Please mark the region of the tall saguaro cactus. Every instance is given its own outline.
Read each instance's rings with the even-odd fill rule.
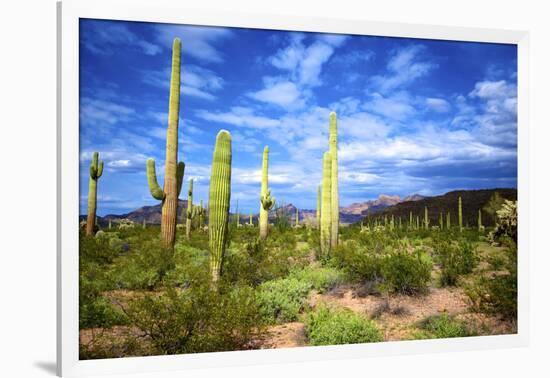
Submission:
[[[450,231],[451,225],[451,217],[450,212],[447,212],[447,217],[446,221],[447,225],[447,229],[449,229]]]
[[[440,230],[443,230],[443,214],[444,213],[440,212],[439,217],[439,226]]]
[[[337,155],[338,145],[337,122],[337,116],[335,112],[331,112],[329,116],[329,151],[331,155],[332,162],[331,163],[331,241],[331,247],[335,247],[338,245],[339,233],[339,195],[338,172],[338,159]]]
[[[482,210],[478,209],[478,230],[481,231],[483,230],[482,217],[481,211]]]
[[[325,152],[323,159],[323,172],[322,193],[321,216],[321,227],[320,232],[321,254],[325,257],[329,254],[331,245],[332,215],[331,217],[332,208],[331,199],[332,191],[331,187],[332,181],[331,179],[332,165],[333,160],[330,152]]]
[[[411,210],[409,213],[409,226],[412,230],[413,226],[413,215]]]
[[[172,55],[172,69],[171,73],[169,106],[167,136],[166,141],[166,149],[164,185],[161,190],[156,176],[155,163],[154,159],[148,159],[147,164],[147,172],[149,188],[152,196],[157,199],[162,201],[161,234],[163,244],[168,248],[173,249],[175,240],[177,218],[178,200],[181,189],[185,166],[183,162],[177,163],[178,153],[178,133],[180,98],[181,42],[179,38],[175,38],[173,42]]]
[[[221,130],[217,136],[213,156],[212,168],[209,193],[209,215],[208,219],[209,223],[208,229],[209,233],[210,261],[210,271],[213,283],[218,281],[221,274],[221,269],[227,241],[230,202],[232,151],[231,140],[231,136],[229,132],[225,130]]]
[[[299,225],[299,211],[297,207],[296,206],[295,222],[295,227],[298,227]]]
[[[462,210],[462,199],[459,195],[458,200],[458,217],[459,229],[461,233],[463,231],[463,227]]]
[[[189,183],[188,196],[187,204],[186,217],[186,238],[189,239],[191,230],[192,222],[193,217],[196,212],[196,210],[193,205],[193,179],[190,179]]]
[[[86,227],[86,235],[91,237],[94,233],[94,229],[96,222],[97,194],[97,183],[103,172],[103,161],[99,162],[99,152],[94,152],[92,157],[92,161],[89,169],[90,175],[89,185],[88,202],[87,218]]]
[[[203,206],[203,201],[201,198],[199,207],[197,211],[198,213],[198,224],[199,230],[202,229],[204,218],[205,210]]]
[[[424,228],[427,229],[429,228],[429,219],[428,210],[427,206],[425,206],[424,213]]]
[[[321,215],[321,198],[322,194],[321,193],[322,187],[320,184],[317,189],[317,209],[316,214],[317,226],[320,230],[320,225],[321,225],[320,221]]]
[[[261,194],[260,201],[259,223],[260,231],[260,238],[264,240],[267,236],[268,230],[268,212],[272,209],[275,204],[275,198],[271,196],[270,190],[268,186],[268,176],[269,154],[269,147],[265,146],[263,151],[262,168]]]

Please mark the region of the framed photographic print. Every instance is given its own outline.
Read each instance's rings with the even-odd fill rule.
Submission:
[[[59,375],[108,374],[297,361],[519,346],[528,343],[527,231],[528,36],[526,32],[378,23],[363,21],[199,11],[167,2],[117,1],[64,1],[58,4],[58,174],[58,371]]]

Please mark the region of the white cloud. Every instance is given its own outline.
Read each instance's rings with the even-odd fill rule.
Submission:
[[[126,48],[137,48],[147,55],[157,55],[162,51],[161,47],[143,39],[134,33],[123,23],[117,23],[95,20],[93,21],[88,21],[88,27],[83,28],[82,39],[84,47],[95,54],[102,54],[111,55],[116,53],[121,47]]]
[[[80,102],[80,120],[84,125],[97,126],[111,126],[121,122],[127,121],[135,114],[135,110],[133,108],[126,106],[117,104],[109,101],[105,101],[87,97],[83,97]]]
[[[371,81],[377,89],[383,93],[399,88],[410,83],[419,78],[424,76],[438,66],[434,63],[427,60],[420,61],[419,56],[425,48],[421,45],[412,45],[395,51],[388,62],[387,67],[388,74],[374,76]]]
[[[217,27],[193,26],[171,25],[163,25],[161,24],[156,27],[158,40],[166,49],[171,48],[174,38],[179,37],[182,42],[182,54],[189,55],[202,61],[217,63],[223,62],[225,57],[221,54],[215,46],[218,43],[233,36],[233,32],[229,28]]]
[[[234,107],[228,112],[214,112],[203,110],[199,110],[196,114],[198,117],[208,121],[213,121],[238,126],[247,127],[255,129],[268,129],[276,127],[280,125],[279,121],[266,117],[255,115],[251,109],[240,107]]]
[[[300,108],[305,105],[305,100],[301,98],[302,94],[296,84],[290,81],[276,81],[271,79],[267,79],[264,89],[256,92],[248,93],[248,96],[258,101],[278,105],[282,107]]]
[[[411,116],[415,113],[414,107],[410,104],[412,101],[406,92],[399,92],[390,96],[384,96],[379,93],[374,93],[371,97],[371,99],[364,104],[363,107],[371,112],[378,114],[390,119],[397,120],[403,120]]]
[[[444,99],[440,98],[426,98],[426,104],[428,108],[429,109],[434,111],[438,113],[444,113],[449,112],[451,108],[449,102]]]
[[[216,96],[212,92],[218,91],[224,87],[224,80],[213,71],[193,65],[183,65],[181,69],[181,93],[185,95],[196,97],[210,101],[216,100]],[[171,73],[170,67],[163,70],[151,70],[142,72],[142,81],[147,84],[161,88],[169,89]]]

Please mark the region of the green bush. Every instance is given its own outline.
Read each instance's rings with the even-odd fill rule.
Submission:
[[[309,293],[312,287],[310,283],[304,282],[294,278],[284,278],[265,282],[258,286],[257,291],[257,295],[261,316],[268,323],[287,322],[297,320],[299,313],[305,309]]]
[[[464,323],[452,318],[446,314],[429,317],[421,322],[419,326],[421,330],[412,334],[412,338],[417,339],[449,338],[474,336],[475,332],[471,331]]]
[[[386,290],[398,292],[406,294],[413,294],[423,292],[426,290],[431,279],[432,262],[430,257],[425,253],[417,251],[413,253],[409,253],[405,251],[400,251],[389,254],[384,258],[382,266],[382,273],[384,280],[384,286]]]
[[[315,311],[308,314],[305,321],[306,333],[308,341],[311,345],[328,345],[347,344],[376,342],[383,341],[383,335],[374,322],[366,318],[347,309],[332,310],[327,307],[321,307]]]
[[[349,241],[338,246],[332,251],[333,258],[333,262],[338,268],[342,269],[351,280],[358,282],[379,282],[382,278],[382,270],[383,250],[374,249],[369,251],[367,248],[354,241]]]
[[[440,241],[434,245],[434,254],[437,262],[441,268],[440,282],[442,286],[455,286],[460,275],[471,273],[477,264],[478,260],[476,249],[472,243],[462,240],[458,244],[452,241]]]
[[[152,289],[159,283],[169,270],[174,268],[173,254],[170,250],[163,248],[159,240],[144,242],[140,247],[136,247],[128,254],[120,257],[115,261],[110,272],[111,277],[115,281],[118,288],[133,289]]]
[[[209,275],[209,254],[208,250],[202,250],[189,245],[181,243],[177,243],[175,246],[173,258],[174,264],[174,268],[168,271],[163,279],[163,283],[169,286],[180,287],[187,287],[195,283],[205,281]]]
[[[507,246],[501,259],[495,259],[489,260],[490,267],[471,283],[465,290],[468,297],[474,310],[490,314],[496,314],[508,319],[517,319],[517,246],[511,239],[507,239]]]
[[[253,289],[249,287],[239,286],[232,288],[225,288],[221,287],[217,290],[212,290],[208,282],[181,291],[170,287],[163,295],[148,295],[132,302],[127,311],[131,323],[137,327],[150,338],[156,354],[172,354],[206,352],[233,350],[245,348],[256,333],[261,330],[262,324]]]
[[[314,289],[321,292],[328,291],[344,281],[344,274],[340,271],[336,269],[327,267],[305,267],[307,268],[293,270],[289,275],[289,278],[293,278],[310,285]]]

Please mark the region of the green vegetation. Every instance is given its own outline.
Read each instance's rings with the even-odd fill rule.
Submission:
[[[420,330],[413,332],[412,339],[423,339],[446,338],[463,337],[474,336],[477,334],[470,329],[465,323],[452,318],[446,314],[441,315],[433,316],[423,320],[419,325]]]
[[[308,314],[305,321],[307,338],[310,345],[330,345],[377,342],[384,340],[381,332],[374,322],[364,317],[349,310],[343,309],[334,310],[324,306]]]

